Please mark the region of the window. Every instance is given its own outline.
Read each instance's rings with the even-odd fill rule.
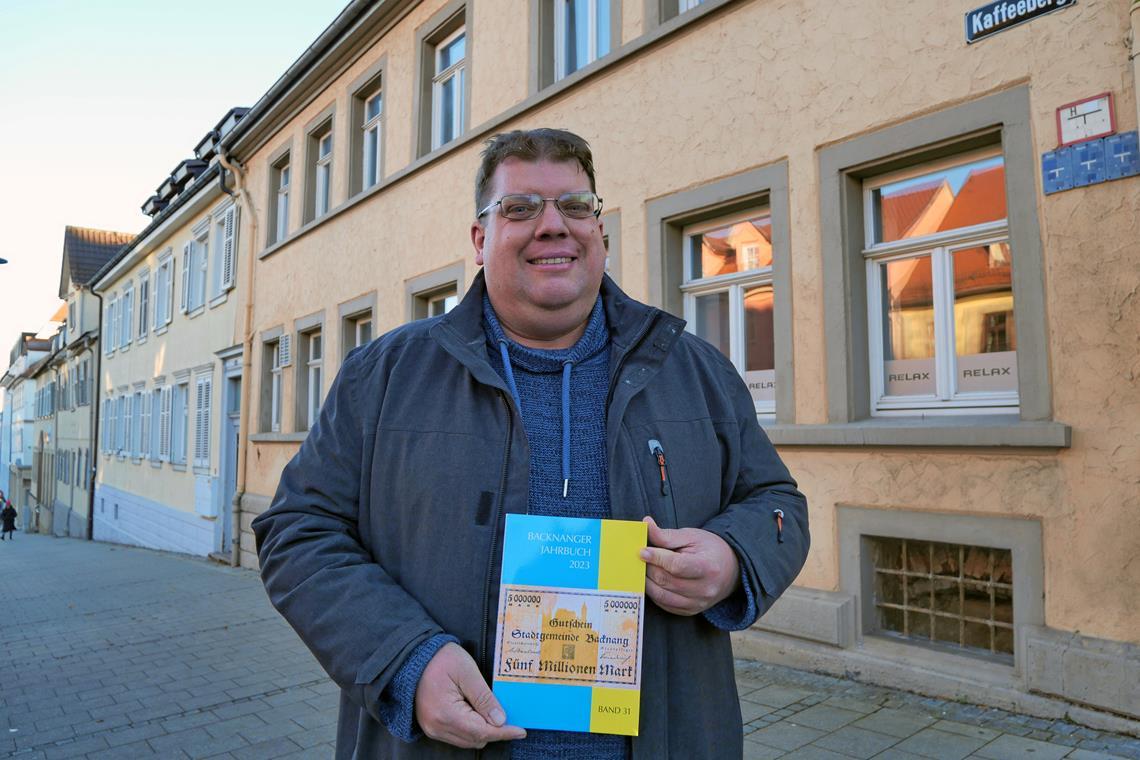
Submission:
[[[409,304],[408,320],[414,320],[443,315],[452,310],[458,303],[462,295],[459,285],[465,278],[465,266],[463,262],[457,262],[452,265],[417,276],[407,281],[405,286]]]
[[[151,283],[150,279],[149,270],[144,270],[139,274],[138,281],[138,340],[141,342],[145,340],[148,334],[149,329],[150,303],[150,287]]]
[[[1037,172],[1028,119],[1032,110],[1027,86],[1019,86],[838,143],[819,150],[821,241],[828,429],[791,431],[774,439],[825,444],[856,440],[834,425],[860,425],[859,442],[900,446],[899,427],[906,427],[906,445],[1004,445],[1068,447],[1072,429],[1053,419],[1042,250],[1033,179]],[[921,279],[929,269],[929,312],[926,345],[908,345],[901,330],[917,330]],[[922,183],[947,184],[938,196],[928,187],[930,210],[902,212],[908,189],[916,200]],[[1016,358],[1016,368],[985,365],[1003,353]],[[911,371],[887,361],[925,361],[928,368]],[[1005,196],[986,200],[964,184],[972,172],[972,188]],[[938,204],[957,206],[953,216],[944,216]],[[889,378],[887,367],[903,369],[902,377]],[[987,304],[971,315],[972,304]],[[896,422],[891,418],[903,415],[913,419]]]
[[[991,150],[925,165],[864,181],[864,195],[870,356],[873,415],[901,410],[994,407],[1017,408],[1017,363],[1012,280],[1012,255],[1007,224],[1004,162],[999,151]]]
[[[719,348],[732,362],[744,378],[759,413],[775,414],[775,357],[773,319],[774,295],[772,281],[772,225],[770,209],[763,207],[746,213],[686,227],[684,231],[685,281],[683,287],[685,316],[690,330]]]
[[[128,347],[131,343],[134,324],[133,321],[133,299],[134,293],[133,284],[126,286],[120,301],[121,316],[120,317],[120,338],[118,342],[121,347]]]
[[[868,537],[873,565],[875,622],[880,633],[918,642],[938,644],[995,655],[1012,663],[1014,644],[1013,556],[1011,550],[908,539]]]
[[[78,398],[77,402],[79,406],[87,406],[90,402],[90,370],[89,359],[84,358],[78,365],[78,379],[77,384]]]
[[[239,207],[232,203],[226,207],[212,214],[215,229],[214,240],[214,261],[212,274],[211,297],[217,297],[235,286],[234,270],[236,251]]]
[[[373,336],[372,319],[370,315],[359,318],[353,321],[352,330],[352,344],[349,350],[362,346],[370,342]]]
[[[78,328],[76,321],[76,310],[74,301],[69,301],[68,306],[68,316],[67,320],[70,332],[75,332]]]
[[[283,369],[291,365],[291,335],[280,335],[275,339],[264,341],[263,377],[264,381],[262,386],[265,390],[261,401],[262,429],[271,432],[280,432],[282,428],[283,380]]]
[[[649,258],[651,300],[672,313],[685,316],[690,330],[718,347],[743,376],[758,414],[773,415],[778,423],[792,422],[796,408],[793,390],[790,244],[787,226],[788,212],[787,163],[780,162],[649,201],[647,205],[649,250],[658,252]]]
[[[209,251],[209,220],[195,228],[194,239],[184,245],[183,251],[182,280],[182,313],[194,312],[204,306],[205,300]]]
[[[554,79],[561,79],[608,53],[611,48],[612,19],[611,0],[554,0],[553,31]]]
[[[155,277],[155,303],[153,319],[154,326],[157,331],[169,324],[172,320],[174,284],[174,256],[168,250],[160,261]]]
[[[435,66],[432,81],[432,150],[436,149],[456,138],[463,131],[465,102],[465,85],[466,39],[465,28],[461,27],[435,46],[434,53]]]
[[[428,317],[443,316],[458,304],[458,297],[454,289],[450,289],[433,295],[428,298]]]
[[[189,415],[189,382],[183,381],[177,383],[173,388],[173,395],[170,416],[170,428],[171,432],[170,451],[171,463],[178,465],[185,465],[187,460],[187,443]]]
[[[318,329],[300,334],[302,356],[299,361],[298,388],[298,429],[311,429],[318,416],[321,404],[323,388],[323,348],[322,331]]]
[[[271,245],[284,240],[288,234],[289,226],[289,203],[291,180],[291,169],[288,151],[273,164],[270,171],[271,195],[269,206],[270,216],[268,227],[269,239],[267,244]]]
[[[315,205],[314,216],[324,216],[328,211],[329,182],[332,178],[333,166],[333,135],[331,131],[317,138],[317,185],[314,200]]]
[[[692,9],[701,4],[704,0],[678,0],[678,12],[682,13]]]
[[[362,189],[370,188],[381,180],[381,163],[383,144],[382,138],[383,94],[377,84],[377,90],[363,98],[362,154]]]
[[[212,375],[201,375],[196,378],[195,385],[195,412],[194,463],[195,467],[206,468],[210,467],[210,437],[212,397]]]

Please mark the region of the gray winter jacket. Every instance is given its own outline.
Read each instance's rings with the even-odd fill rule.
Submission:
[[[528,494],[529,445],[508,389],[489,363],[481,320],[483,281],[481,272],[460,304],[446,316],[404,325],[349,355],[330,390],[319,419],[283,474],[271,507],[253,522],[263,579],[271,600],[342,690],[336,758],[469,758],[477,754],[425,739],[409,745],[390,736],[376,711],[379,696],[414,647],[440,631],[457,636],[490,680],[505,512],[525,512]],[[809,543],[806,501],[757,423],[751,397],[735,369],[715,348],[683,331],[684,321],[627,297],[607,276],[601,290],[611,338],[611,380],[606,427],[612,517],[638,521],[648,513],[663,527],[703,527],[732,545],[763,612],[793,581],[805,561]],[[729,635],[698,616],[674,616],[649,604],[645,614],[640,734],[632,743],[634,759],[738,758],[742,753],[742,730]],[[660,441],[666,457],[667,489],[648,440]],[[496,743],[481,751],[484,758],[507,758],[509,746]],[[775,510],[783,511],[779,537]]]

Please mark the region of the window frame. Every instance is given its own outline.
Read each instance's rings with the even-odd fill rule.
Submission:
[[[790,220],[787,161],[780,161],[690,189],[679,191],[650,201],[646,204],[648,256],[648,301],[678,316],[684,316],[683,286],[686,278],[684,244],[685,227],[768,206],[772,222],[772,284],[774,293],[773,320],[775,367],[775,423],[792,424],[795,418],[793,294],[791,275]],[[766,415],[762,420],[768,428],[773,417]]]
[[[406,317],[408,322],[432,316],[430,312],[432,300],[444,294],[456,296],[456,305],[464,297],[466,282],[466,263],[461,260],[440,268],[414,277],[406,281],[405,288],[407,306]]]
[[[293,407],[294,431],[299,432],[308,431],[316,419],[323,401],[324,387],[324,359],[327,354],[328,335],[324,329],[325,312],[322,310],[294,320],[292,347],[296,352],[296,356],[290,357],[295,368]],[[311,352],[314,338],[319,339],[321,357],[314,366]],[[313,396],[314,390],[313,379],[317,380],[315,409]]]
[[[268,193],[267,204],[267,215],[265,248],[269,248],[282,242],[289,236],[290,208],[290,199],[294,176],[292,169],[292,141],[289,141],[271,155],[267,163],[269,168],[267,186]]]
[[[304,126],[304,181],[302,226],[308,225],[328,215],[334,207],[334,196],[333,189],[336,142],[335,103],[327,106]],[[327,138],[329,150],[327,155],[321,156],[321,146]],[[325,186],[322,198],[317,198],[321,193],[321,177]],[[292,171],[289,182],[293,182]]]
[[[820,201],[827,424],[774,431],[773,440],[786,443],[832,445],[836,444],[1006,446],[1011,445],[1062,448],[1071,445],[1071,428],[1053,420],[1043,271],[1044,259],[1037,213],[1036,158],[1033,151],[1028,87],[1022,85],[835,144],[819,151]],[[1016,262],[1011,273],[1018,346],[1019,406],[1017,415],[983,415],[984,419],[959,416],[915,415],[900,426],[887,422],[872,424],[867,317],[863,180],[873,176],[994,145],[1000,146],[1005,166],[1008,230]]]
[[[463,25],[433,46],[432,108],[432,150],[435,150],[459,138],[464,133],[465,116],[468,105],[466,101],[466,82],[467,44],[466,25]],[[458,41],[461,36],[463,40],[463,57],[440,71],[441,57],[444,50]],[[457,85],[454,89],[452,99],[453,116],[450,125],[445,125],[443,115],[444,89],[447,83],[457,79]],[[445,126],[454,131],[451,137],[443,140]]]
[[[144,343],[149,335],[150,327],[151,291],[152,287],[149,268],[145,268],[137,274],[138,284],[138,321],[136,339],[139,344]]]
[[[384,177],[384,155],[386,132],[386,98],[387,55],[383,54],[350,83],[348,89],[351,94],[349,114],[349,198],[354,197],[383,183]],[[373,157],[376,176],[371,184],[366,182],[367,175],[366,134],[375,129],[377,137],[377,150]],[[380,114],[372,119],[367,118],[367,103],[377,95],[381,98]]]
[[[708,277],[692,278],[692,240],[694,236],[733,224],[748,221],[759,216],[772,217],[770,205],[764,204],[752,208],[686,225],[682,229],[683,280],[680,288],[683,295],[683,310],[687,331],[696,335],[696,301],[698,297],[725,292],[729,298],[729,334],[730,352],[727,358],[745,379],[747,332],[743,316],[745,289],[765,287],[772,291],[775,309],[775,292],[773,266]],[[776,400],[774,394],[771,402],[753,401],[757,414],[773,421],[776,415]]]
[[[473,35],[469,21],[474,0],[452,0],[416,29],[415,57],[415,70],[418,74],[418,82],[413,93],[413,156],[420,157],[457,142],[470,129]],[[436,108],[435,103],[436,56],[438,47],[462,28],[465,35],[465,54],[463,60],[464,73],[462,91],[462,99],[464,106],[460,115],[460,128],[454,140],[437,147],[435,137]]]

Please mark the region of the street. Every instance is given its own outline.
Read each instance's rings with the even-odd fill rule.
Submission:
[[[331,758],[333,753],[338,692],[284,621],[272,609],[255,574],[190,557],[114,545],[17,533],[14,541],[0,544],[0,752],[18,758]],[[1049,721],[752,662],[738,661],[737,672],[745,730],[745,757],[751,760],[774,758],[1063,758],[1086,760],[1111,757],[1140,758],[1140,740],[1104,733],[1061,721]]]

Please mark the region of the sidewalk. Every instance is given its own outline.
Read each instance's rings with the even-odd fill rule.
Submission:
[[[332,758],[338,692],[284,621],[271,609],[256,574],[191,558],[125,547],[16,533],[16,541],[0,543],[0,754],[30,758]],[[1140,758],[1140,740],[1095,731],[1063,722],[1040,720],[752,662],[738,661],[737,671],[745,729],[745,758],[1018,758],[1090,760],[1109,757]]]

